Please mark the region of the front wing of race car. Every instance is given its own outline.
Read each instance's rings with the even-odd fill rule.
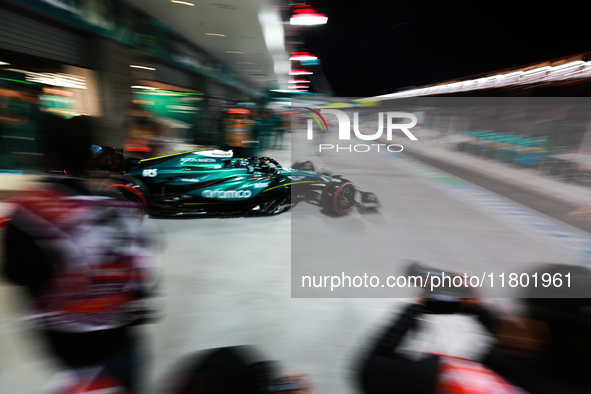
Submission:
[[[363,210],[374,210],[382,207],[375,193],[371,192],[364,191],[357,189],[357,192],[355,198],[357,205],[358,209]]]

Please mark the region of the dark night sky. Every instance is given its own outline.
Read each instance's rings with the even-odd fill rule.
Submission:
[[[420,1],[399,3],[394,1],[313,0],[307,3],[319,12],[327,14],[329,24],[310,27],[305,34],[306,49],[320,58],[322,68],[337,96],[369,96],[396,92],[399,88],[428,84],[591,51],[591,31],[589,27],[589,13],[577,2],[527,2],[523,3],[474,1]]]

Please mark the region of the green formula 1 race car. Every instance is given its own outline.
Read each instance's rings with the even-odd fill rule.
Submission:
[[[233,151],[213,149],[187,152],[142,160],[132,159],[125,160],[125,174],[111,178],[108,187],[118,189],[127,199],[139,202],[149,215],[160,217],[193,216],[221,216],[230,217],[260,215],[272,215],[287,211],[303,201],[318,205],[328,214],[336,216],[348,214],[355,207],[361,210],[375,210],[381,206],[375,194],[361,190],[350,181],[338,175],[330,175],[326,172],[317,173],[309,160],[296,163],[290,168],[284,168],[275,160],[265,157],[233,158]]]

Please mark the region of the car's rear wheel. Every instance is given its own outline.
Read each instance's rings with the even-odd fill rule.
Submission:
[[[323,191],[321,204],[325,211],[331,214],[342,216],[347,215],[356,205],[356,201],[355,197],[357,192],[355,185],[351,182],[343,179],[342,182],[337,182],[333,181],[328,183],[324,191]]]
[[[122,201],[130,202],[135,203],[134,205],[139,208],[139,218],[145,217],[143,216],[147,214],[147,205],[146,201],[144,197],[139,191],[128,185],[118,184],[112,184],[103,189],[106,190],[116,190],[120,193],[118,199]]]
[[[115,197],[120,200],[135,203],[135,208],[139,207],[139,214],[140,218],[144,216],[148,213],[148,207],[149,203],[148,196],[143,192],[146,190],[144,185],[139,181],[130,177],[125,176],[121,177],[113,177],[104,182],[100,189],[106,191],[114,190],[117,192]]]

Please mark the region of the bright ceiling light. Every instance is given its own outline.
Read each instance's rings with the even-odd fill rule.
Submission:
[[[573,67],[577,67],[583,65],[584,63],[585,62],[578,60],[580,61],[576,61],[568,63],[553,67],[553,71],[561,70]]]
[[[518,72],[514,72],[506,74],[502,74],[498,76],[501,79],[503,79],[517,77],[519,78],[523,73],[522,71],[516,71]]]
[[[157,69],[154,68],[145,66],[135,65],[130,65],[130,67],[135,68],[142,69],[151,70],[153,71]]]
[[[318,14],[313,16],[309,15],[299,15],[293,16],[290,20],[290,25],[315,25],[326,24],[328,20],[327,16],[322,16],[322,14]]]
[[[81,89],[86,89],[86,83],[84,77],[81,77],[69,74],[61,73],[40,73],[30,72],[18,70],[13,70],[16,71],[24,72],[26,81],[31,82],[48,85],[55,86],[72,88]]]
[[[295,80],[290,80],[289,83],[297,84],[298,83],[310,83],[310,81],[302,79],[293,79]]]
[[[294,10],[294,14],[291,16],[290,23],[292,25],[318,25],[327,23],[328,19],[324,14],[317,13],[311,8],[298,8]]]
[[[446,93],[466,91],[478,89],[488,89],[492,87],[501,87],[530,84],[538,82],[549,81],[557,81],[570,79],[569,75],[582,73],[581,67],[591,65],[591,62],[586,63],[579,60],[553,67],[549,66],[538,67],[525,71],[521,70],[515,71],[505,74],[499,74],[481,78],[459,82],[441,84],[433,87],[413,89],[407,91],[374,97],[374,99],[383,100],[392,99],[400,97],[408,97],[421,96],[442,93]]]
[[[157,88],[148,86],[135,85],[130,87],[133,89],[140,89],[153,90],[157,90]]]
[[[552,68],[548,66],[544,67],[542,67],[533,69],[528,71],[523,72],[522,76],[530,76],[533,74],[537,74],[537,73],[549,71]]]
[[[224,37],[227,35],[215,33],[206,33],[206,35],[211,36],[215,36]]]
[[[289,85],[288,88],[291,89],[307,89],[310,87],[306,85]]]
[[[289,60],[295,60],[299,61],[310,60],[316,60],[317,58],[318,57],[314,56],[307,52],[293,52],[290,57]]]
[[[6,62],[0,61],[0,66],[4,66],[9,65],[11,64]]]
[[[288,74],[291,75],[308,75],[313,74],[313,73],[307,70],[303,69],[295,69],[297,70],[293,70]]]
[[[185,5],[191,6],[195,6],[195,4],[188,2],[177,0],[171,0],[172,3],[180,4]]]
[[[270,90],[273,91],[271,92],[288,93],[297,93],[302,92],[304,91],[298,90],[291,90],[279,89]]]

